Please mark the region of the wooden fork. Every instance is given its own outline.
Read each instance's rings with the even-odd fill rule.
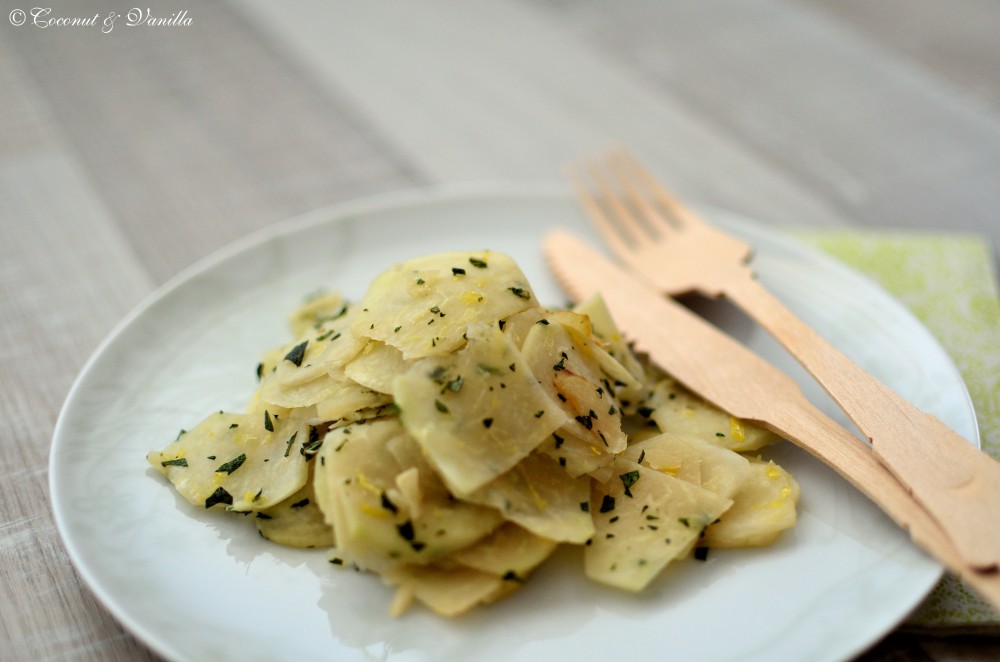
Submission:
[[[608,157],[603,168],[588,167],[590,186],[582,175],[572,177],[581,201],[613,252],[636,273],[669,295],[697,292],[710,297],[726,296],[764,327],[813,375],[871,443],[873,452],[939,523],[969,567],[979,572],[998,572],[1000,562],[1000,465],[931,415],[921,411],[875,379],[800,320],[758,282],[749,266],[751,247],[707,223],[672,196],[630,155],[620,152]]]

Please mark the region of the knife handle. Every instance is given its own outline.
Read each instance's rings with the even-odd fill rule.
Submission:
[[[939,561],[950,571],[961,578],[996,609],[1000,612],[1000,572],[981,572],[970,566],[947,533],[929,513],[913,499],[906,487],[899,482],[859,439],[817,409],[802,396],[801,399],[783,401],[784,412],[779,425],[767,420],[758,422],[809,452],[838,472],[841,476],[875,503],[898,525],[910,533],[912,541]]]
[[[817,380],[871,443],[874,454],[933,516],[951,539],[960,555],[973,570],[987,571],[1000,569],[1000,528],[997,524],[1000,513],[1000,464],[973,446],[935,417],[919,410],[866,372],[789,311],[783,304],[755,280],[745,279],[727,290],[726,295],[774,336]]]

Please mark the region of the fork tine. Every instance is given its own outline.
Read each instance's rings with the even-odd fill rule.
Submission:
[[[629,175],[628,171],[632,166],[633,159],[626,150],[620,150],[608,156],[609,168],[615,175],[621,188],[625,191],[629,201],[635,208],[639,209],[644,220],[648,222],[650,227],[662,235],[678,231],[678,226],[669,219],[651,202],[647,193],[642,190],[635,182],[635,177]]]
[[[604,239],[618,256],[624,258],[630,254],[630,248],[614,228],[612,223],[605,213],[600,203],[588,188],[579,174],[572,169],[569,174],[571,182],[577,193],[578,197]]]
[[[702,219],[694,212],[684,205],[664,188],[647,169],[640,164],[636,157],[626,150],[621,150],[621,157],[627,161],[634,172],[642,179],[645,184],[653,193],[658,201],[680,226],[692,226],[696,225],[707,226],[707,222]]]
[[[649,239],[648,232],[624,202],[620,194],[616,192],[612,185],[609,177],[603,176],[595,165],[588,168],[591,178],[599,188],[604,199],[613,212],[621,233],[627,236],[628,240],[634,244],[640,244]]]

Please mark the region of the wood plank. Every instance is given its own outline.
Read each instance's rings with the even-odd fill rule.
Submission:
[[[232,5],[250,13],[261,30],[286,43],[293,55],[331,89],[351,89],[360,108],[435,181],[464,181],[478,179],[561,180],[564,167],[572,160],[598,153],[621,142],[629,145],[686,197],[731,207],[786,223],[833,225],[845,222],[823,199],[802,191],[797,181],[738,145],[674,96],[649,90],[647,82],[582,41],[573,23],[528,5],[482,1],[452,3],[442,0],[392,4],[294,0],[277,5],[266,0],[232,0]]]
[[[927,0],[797,0],[836,19],[885,48],[894,50],[960,89],[963,95],[981,100],[996,110],[1000,109],[1000,40],[996,31],[1000,25],[1000,4],[992,0],[951,0],[946,3]]]
[[[20,65],[20,57],[0,42],[0,118],[0,224],[3,240],[0,244],[0,412],[0,580],[4,597],[0,604],[0,658],[15,659],[70,657],[101,659],[152,659],[151,655],[114,620],[76,576],[56,531],[48,504],[47,463],[52,428],[66,392],[85,358],[110,327],[151,288],[152,283],[60,135],[44,102]]]
[[[224,243],[285,217],[348,198],[418,184],[422,177],[374,131],[347,98],[334,89],[319,90],[282,56],[281,50],[225,5],[211,1],[193,6],[180,0],[157,3],[154,13],[162,17],[187,8],[194,21],[188,28],[129,28],[120,22],[109,35],[93,30],[18,29],[8,31],[56,119],[132,245],[158,283]],[[107,14],[107,3],[91,0],[68,3],[63,0],[53,11],[65,16]]]

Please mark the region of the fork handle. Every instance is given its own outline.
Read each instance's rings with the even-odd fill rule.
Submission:
[[[949,428],[937,418],[918,409],[862,369],[793,314],[755,279],[741,279],[727,287],[725,294],[780,342],[817,380],[871,443],[874,454],[932,515],[946,532],[961,556],[970,567],[983,573],[1000,570],[1000,465]]]

